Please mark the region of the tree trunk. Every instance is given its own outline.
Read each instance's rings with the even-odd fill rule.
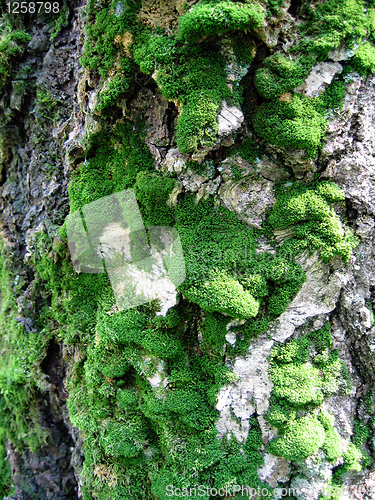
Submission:
[[[372,3],[361,0],[314,2],[254,2],[235,0],[95,0],[63,3],[1,3],[0,46],[0,264],[0,495],[5,499],[166,500],[174,496],[284,498],[301,500],[372,499],[375,492],[373,466],[374,442],[375,320],[373,311],[375,276],[373,251],[375,200],[375,53]]]

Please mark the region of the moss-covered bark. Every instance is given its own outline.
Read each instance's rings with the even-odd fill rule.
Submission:
[[[184,493],[201,485],[202,498],[215,498],[239,485],[262,490],[264,498],[275,496],[273,483],[260,475],[267,453],[296,463],[320,452],[335,470],[328,483],[340,486],[348,475],[370,466],[368,443],[372,435],[371,391],[367,393],[367,409],[353,426],[354,434],[344,450],[333,416],[321,406],[334,393],[350,394],[350,377],[333,344],[329,322],[275,344],[271,351],[269,374],[273,386],[265,419],[280,433],[265,448],[264,417],[255,410],[246,417],[249,430],[242,441],[229,431],[224,437],[218,432],[219,391],[238,382],[234,364],[252,352],[255,337],[272,338],[276,323],[305,286],[304,259],[316,255],[325,264],[344,273],[359,242],[348,219],[345,188],[327,179],[321,156],[331,115],[342,108],[348,79],[369,76],[374,70],[374,19],[371,5],[360,0],[331,0],[294,6],[298,24],[279,2],[224,1],[216,0],[152,2],[138,0],[90,1],[86,4],[64,3],[56,14],[10,14],[4,1],[0,29],[1,154],[0,343],[0,493],[10,498],[110,500],[168,499],[172,490]],[[166,250],[161,229],[152,241],[153,227],[173,227],[179,236],[184,259],[175,265],[171,252],[163,261],[171,279],[183,271],[185,278],[177,287],[175,304],[162,314],[163,297],[122,309],[104,251],[95,267],[72,259],[71,228],[81,227],[90,237],[88,211],[97,201],[126,190],[133,190],[144,228],[135,232],[118,207],[104,205],[95,217],[98,242],[106,225],[129,232],[129,251],[137,278],[151,271],[150,249]],[[226,202],[232,187],[245,178],[255,193],[259,180],[271,183],[276,202],[258,215],[263,225],[250,223],[247,208],[230,211]],[[318,95],[302,95],[298,88],[318,64],[328,64],[335,49],[348,50],[339,70],[321,83]],[[286,40],[271,41],[281,28]],[[132,291],[124,287],[121,294],[128,299]]]

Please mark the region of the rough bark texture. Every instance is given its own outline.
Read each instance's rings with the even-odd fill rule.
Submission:
[[[267,486],[269,498],[294,498],[298,500],[373,499],[375,494],[374,456],[375,309],[375,103],[375,64],[359,58],[360,44],[372,44],[372,27],[353,44],[345,34],[324,56],[297,46],[304,37],[314,40],[318,31],[300,35],[299,27],[303,22],[318,23],[305,6],[315,11],[322,2],[259,4],[260,21],[249,2],[143,1],[64,3],[62,14],[19,17],[3,13],[2,38],[21,29],[31,37],[22,44],[14,38],[0,52],[6,63],[0,101],[0,230],[3,273],[1,281],[0,419],[2,447],[1,492],[7,500],[130,499],[165,499],[168,483],[180,487],[230,488],[237,484],[258,490]],[[71,262],[64,222],[67,216],[98,198],[133,187],[146,227],[176,225],[186,259],[186,280],[171,299],[169,285],[160,285],[161,308],[154,302],[120,312],[106,275],[77,273]],[[304,214],[285,224],[299,202],[298,191],[314,196]],[[206,29],[203,5],[214,19],[217,9],[222,8],[231,21]],[[303,70],[279,69],[296,57],[310,57]],[[292,185],[294,202],[283,208],[282,197]],[[318,345],[329,323],[330,341],[319,350]],[[353,22],[345,2],[337,2],[349,24]],[[232,7],[246,17],[245,25],[231,17]],[[119,27],[114,23],[131,15],[136,21]],[[94,33],[95,16],[109,9]],[[277,370],[292,367],[295,371],[278,379]],[[326,436],[311,444],[308,431]],[[271,55],[285,55],[287,61],[272,63]],[[275,416],[276,407],[285,412],[281,425]],[[334,454],[328,436],[333,436],[339,450]],[[320,194],[327,187],[337,190],[333,196]],[[212,219],[211,233],[199,224]],[[284,125],[295,118],[298,123],[285,132]],[[157,49],[146,36],[162,39]],[[235,237],[252,232],[246,244]],[[323,233],[331,222],[338,234]],[[196,66],[177,68],[196,57]],[[197,255],[203,241],[207,243],[207,253]],[[249,245],[251,256],[242,254],[242,245]],[[307,421],[299,442],[292,441]],[[10,48],[18,42],[20,48],[14,57]],[[314,215],[315,206],[324,206],[320,215]],[[249,261],[250,282],[243,263]],[[296,232],[304,224],[312,224],[303,232]],[[218,498],[212,491],[203,498]],[[142,323],[134,336],[132,327]]]

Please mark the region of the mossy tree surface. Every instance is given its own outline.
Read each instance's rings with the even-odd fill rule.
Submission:
[[[162,175],[145,145],[141,125],[123,119],[86,139],[86,159],[72,170],[69,191],[71,213],[107,195],[133,187],[146,228],[153,226],[175,226],[180,236],[186,264],[186,279],[178,289],[178,303],[164,317],[155,315],[161,305],[155,302],[116,313],[115,298],[107,274],[76,274],[68,253],[66,225],[50,233],[40,232],[33,241],[29,263],[46,292],[40,320],[26,336],[24,324],[15,323],[17,286],[5,263],[7,252],[1,258],[1,346],[5,351],[0,379],[2,423],[0,441],[5,435],[18,445],[35,449],[49,437],[38,426],[38,412],[29,405],[36,390],[43,390],[43,377],[39,368],[52,335],[78,353],[68,377],[68,406],[71,423],[80,430],[85,443],[82,495],[84,499],[166,499],[166,485],[192,489],[199,484],[220,489],[232,484],[265,487],[256,473],[261,464],[261,431],[256,418],[251,418],[249,435],[242,444],[233,437],[217,439],[217,393],[235,378],[224,361],[247,352],[251,338],[266,331],[270,323],[284,312],[304,283],[305,274],[295,258],[306,250],[327,262],[335,257],[347,262],[356,241],[335,210],[344,203],[345,193],[329,181],[302,184],[293,180],[276,188],[276,201],[262,230],[253,230],[212,196],[197,203],[195,197],[185,192],[178,196],[175,207],[168,204],[169,196],[178,183],[175,174]],[[218,128],[217,115],[224,101],[241,107],[247,94],[239,87],[232,90],[227,84],[226,61],[220,50],[221,35],[258,37],[264,21],[264,8],[253,2],[200,1],[180,17],[176,32],[146,27],[138,22],[137,15],[141,2],[106,2],[103,7],[90,0],[83,66],[100,76],[100,96],[95,110],[103,121],[112,119],[111,110],[124,95],[129,96],[139,75],[153,78],[165,98],[181,106],[176,139],[178,150],[186,155],[216,143]],[[327,327],[274,348],[271,358],[271,377],[275,386],[267,419],[278,428],[282,437],[270,443],[269,451],[292,460],[304,459],[322,448],[331,462],[344,455],[331,417],[318,409],[328,396],[345,386],[346,374]],[[254,76],[254,86],[260,97],[259,107],[252,109],[253,139],[239,140],[232,151],[256,164],[261,142],[291,149],[305,149],[308,156],[315,158],[324,141],[327,109],[337,106],[343,95],[343,82],[335,82],[315,101],[292,92],[303,81],[316,60],[352,34],[337,34],[333,26],[328,39],[322,31],[332,20],[317,20],[311,43],[294,56],[270,55]],[[24,32],[4,30],[0,86],[9,83],[12,62],[29,38]],[[364,75],[374,71],[372,39],[359,46],[353,61]],[[365,432],[359,426],[352,446],[346,452],[342,473],[362,466],[357,444]],[[226,345],[227,324],[233,319],[244,320],[235,346]],[[371,26],[357,23],[357,2],[345,3],[359,40]],[[250,65],[252,50],[238,38],[240,50],[233,48],[242,69]],[[273,247],[273,252],[258,252],[260,235]],[[54,106],[48,95],[39,88],[38,99],[45,107]],[[342,17],[330,0],[324,15]],[[274,233],[285,231],[288,236],[281,245],[275,244]],[[149,380],[157,372],[165,377],[156,389]],[[309,359],[309,345],[314,344],[318,355]],[[4,489],[8,483],[9,471],[4,470]],[[278,99],[284,93],[291,93],[285,101]],[[58,324],[57,332],[48,327]]]
[[[333,393],[348,394],[352,389],[350,376],[345,365],[340,359],[339,351],[333,348],[330,322],[320,329],[289,340],[284,344],[276,344],[271,352],[270,375],[274,386],[266,419],[279,430],[279,436],[271,441],[268,446],[269,452],[292,460],[300,460],[315,454],[319,449],[323,450],[328,461],[334,462],[342,456],[344,463],[335,469],[333,477],[334,484],[340,484],[340,479],[345,472],[352,471],[358,472],[369,465],[368,455],[360,450],[361,444],[370,437],[369,429],[358,422],[354,423],[354,433],[351,442],[345,444],[334,426],[334,417],[321,408],[321,404]]]

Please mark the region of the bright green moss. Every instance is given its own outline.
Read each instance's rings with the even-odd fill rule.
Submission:
[[[290,460],[297,460],[306,458],[314,454],[323,444],[325,440],[325,433],[324,428],[315,416],[307,416],[291,422],[285,429],[282,436],[271,441],[268,448],[271,453],[277,455],[282,456]]]
[[[203,96],[199,95],[192,95],[191,98],[184,108],[183,112],[179,118],[178,123],[178,129],[177,146],[182,153],[189,153],[197,150],[199,146],[213,146],[218,132],[218,124],[216,118],[220,108],[220,104],[214,101],[208,96]]]
[[[274,231],[287,230],[291,231],[294,241],[289,243],[296,246],[300,252],[306,249],[318,251],[322,259],[326,262],[337,254],[344,262],[348,261],[352,250],[356,244],[356,239],[342,224],[339,217],[333,208],[332,203],[342,202],[345,196],[342,190],[328,181],[320,183],[313,183],[309,185],[302,185],[282,186],[278,192],[277,200],[268,219],[269,224]]]
[[[322,388],[322,381],[320,375],[320,370],[308,363],[298,366],[292,364],[280,367],[276,367],[272,369],[272,378],[275,384],[274,395],[279,398],[285,398],[291,405],[300,406],[311,404],[318,405],[324,400],[324,396]]]
[[[295,149],[305,149],[308,156],[315,157],[322,144],[326,127],[326,120],[316,111],[308,98],[296,94],[291,97],[290,102],[282,102],[278,101],[262,104],[253,116],[253,124],[255,132],[261,137],[269,143],[277,146]]]
[[[348,45],[352,45],[361,41],[363,37],[369,36],[374,30],[375,13],[372,8],[366,9],[365,4],[362,0],[329,0],[317,6],[314,10],[306,6],[305,11],[308,17],[307,22],[302,26],[301,31],[305,36],[297,50],[309,51],[313,52],[321,58],[326,58],[329,52],[339,47],[342,41],[346,40]]]
[[[365,42],[357,49],[354,56],[352,60],[354,67],[361,75],[365,76],[371,74],[375,71],[375,47],[368,42]]]
[[[344,464],[338,467],[335,472],[334,476],[336,480],[340,477],[345,473],[349,471],[359,472],[362,468],[361,461],[362,455],[360,451],[353,443],[349,443],[347,450],[343,455],[344,459]]]
[[[238,89],[233,94],[227,85],[226,80],[227,76],[224,70],[225,62],[219,50],[212,50],[212,44],[202,43],[196,46],[185,45],[177,41],[173,35],[167,36],[160,33],[150,33],[145,30],[138,35],[134,48],[134,60],[146,74],[152,74],[164,96],[169,100],[177,99],[182,105],[182,111],[177,124],[177,143],[179,150],[183,153],[190,153],[203,146],[213,146],[218,130],[217,115],[224,99],[229,103],[238,101],[239,97]]]
[[[264,60],[265,67],[257,70],[255,74],[254,83],[259,94],[266,99],[278,98],[280,95],[297,87],[303,82],[313,66],[313,58],[304,56],[299,59],[294,59],[287,57],[280,53],[276,53]]]
[[[330,326],[328,322],[323,328],[288,341],[284,344],[276,344],[271,351],[270,367],[269,371],[271,379],[274,385],[266,418],[271,424],[278,428],[280,436],[270,442],[269,449],[271,453],[293,460],[305,458],[313,454],[320,448],[324,449],[328,460],[333,461],[343,455],[343,451],[340,437],[333,425],[333,417],[321,409],[317,417],[316,410],[327,397],[340,390],[340,386],[347,386],[342,379],[342,363],[339,358],[338,351],[332,349],[332,339],[330,333]],[[311,353],[312,347],[316,353],[312,358]],[[302,409],[306,416],[299,416]]]
[[[264,11],[261,5],[256,3],[252,3],[243,4],[226,1],[201,2],[194,6],[184,15],[179,18],[179,36],[182,40],[190,42],[196,42],[200,40],[205,36],[209,36],[217,34],[222,34],[230,31],[249,30],[259,29],[263,26],[264,16]]]
[[[258,315],[259,304],[249,292],[245,291],[240,283],[229,275],[224,271],[212,271],[205,282],[199,285],[193,286],[184,291],[184,295],[191,300],[198,304],[204,309],[209,312],[215,311],[228,314],[233,317],[249,319],[248,318]]]
[[[328,460],[332,462],[336,460],[343,455],[343,451],[342,440],[336,429],[334,427],[334,417],[323,410],[319,414],[318,418],[325,430],[325,440],[322,446],[323,451],[325,452]]]

